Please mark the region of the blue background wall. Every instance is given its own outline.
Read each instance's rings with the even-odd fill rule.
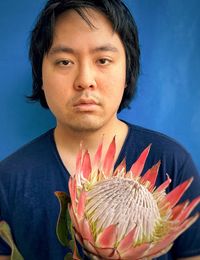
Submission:
[[[160,131],[176,139],[185,146],[192,156],[199,170],[200,170],[200,49],[200,18],[199,14],[200,6],[200,0],[125,0],[127,4],[133,12],[138,25],[142,55],[142,71],[138,85],[137,97],[132,103],[132,108],[121,113],[120,117],[145,127]],[[54,120],[48,111],[44,110],[37,104],[29,104],[23,96],[30,94],[31,88],[31,73],[27,55],[28,45],[28,35],[34,23],[35,18],[45,1],[41,0],[34,1],[30,0],[2,0],[0,4],[1,15],[0,20],[0,81],[0,103],[1,107],[0,114],[0,159],[2,159],[22,145],[54,125]]]

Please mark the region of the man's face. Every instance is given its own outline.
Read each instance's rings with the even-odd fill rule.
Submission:
[[[87,9],[87,15],[94,27],[89,26],[75,11],[69,11],[59,16],[56,23],[54,33],[53,43],[48,54],[44,56],[42,69],[43,81],[43,88],[46,99],[50,109],[57,119],[57,127],[61,127],[68,128],[74,131],[95,131],[103,127],[111,125],[117,120],[116,114],[123,95],[125,84],[126,67],[125,52],[123,45],[117,33],[114,33],[111,24],[104,15],[91,9]]]

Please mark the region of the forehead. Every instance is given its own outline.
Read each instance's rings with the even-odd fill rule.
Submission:
[[[56,20],[56,26],[57,26],[64,20],[70,23],[74,21],[75,20],[79,21],[82,20],[82,22],[86,24],[92,29],[97,29],[97,21],[99,21],[99,19],[102,23],[109,24],[110,27],[113,28],[113,26],[111,22],[102,11],[98,10],[94,8],[79,8],[77,9],[70,9],[65,11],[58,16]]]
[[[101,12],[95,9],[89,8],[85,8],[83,9],[79,9],[79,12],[74,10],[69,10],[64,12],[60,15],[58,17],[55,24],[54,31],[54,37],[56,37],[60,34],[64,34],[69,36],[72,34],[80,34],[85,33],[85,34],[93,32],[94,33],[101,33],[103,32],[109,34],[114,34],[113,27],[111,23],[107,17]]]
[[[53,39],[53,43],[51,47],[58,45],[62,45],[66,44],[70,47],[81,50],[89,48],[95,48],[98,46],[104,45],[110,43],[112,46],[113,44],[120,49],[124,49],[123,44],[118,34],[113,29],[113,27],[109,19],[101,12],[95,9],[89,8],[85,9],[85,8],[80,10],[83,12],[79,13],[74,10],[70,10],[66,11],[59,16],[56,21],[54,31]]]

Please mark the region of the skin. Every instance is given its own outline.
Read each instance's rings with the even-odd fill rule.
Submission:
[[[121,148],[127,133],[127,126],[117,118],[117,111],[122,98],[125,86],[126,63],[124,47],[117,33],[114,32],[110,23],[104,15],[88,8],[87,15],[90,21],[94,26],[90,26],[74,11],[68,11],[61,15],[57,20],[54,33],[53,43],[49,51],[44,57],[42,69],[43,81],[43,89],[50,109],[56,118],[57,124],[55,131],[55,139],[57,147],[67,169],[72,173],[74,169],[72,163],[77,152],[81,141],[83,141],[85,146],[89,149],[92,155],[104,135],[104,143],[110,143],[114,135],[117,135],[117,156]]]

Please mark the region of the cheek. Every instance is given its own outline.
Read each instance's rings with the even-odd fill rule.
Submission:
[[[52,112],[56,111],[60,108],[59,107],[63,106],[64,103],[66,103],[66,94],[63,88],[59,87],[59,83],[58,85],[53,78],[52,81],[50,78],[43,80],[43,89],[46,99],[47,103],[49,107]]]
[[[114,98],[120,98],[121,95],[122,97],[125,88],[125,84],[126,80],[125,75],[122,71],[115,71],[115,73],[114,74],[109,76],[109,80],[107,80],[107,84],[108,86],[106,90],[108,91],[110,96]]]
[[[68,86],[69,85],[65,78],[61,77],[59,77],[54,73],[48,72],[50,73],[44,73],[43,76],[43,88],[45,95],[47,98],[48,99],[55,99],[55,100],[64,98],[67,94],[68,92],[66,86]]]
[[[46,96],[58,96],[62,94],[63,91],[64,93],[64,87],[66,84],[66,80],[64,77],[64,75],[59,75],[54,68],[50,62],[46,59],[45,59],[43,63],[42,71],[43,89],[44,91]]]
[[[121,102],[125,88],[125,83],[126,82],[122,81],[121,82],[113,80],[112,83],[110,83],[104,91],[103,96],[102,94],[104,104],[106,105],[109,110],[118,110],[118,108]]]

